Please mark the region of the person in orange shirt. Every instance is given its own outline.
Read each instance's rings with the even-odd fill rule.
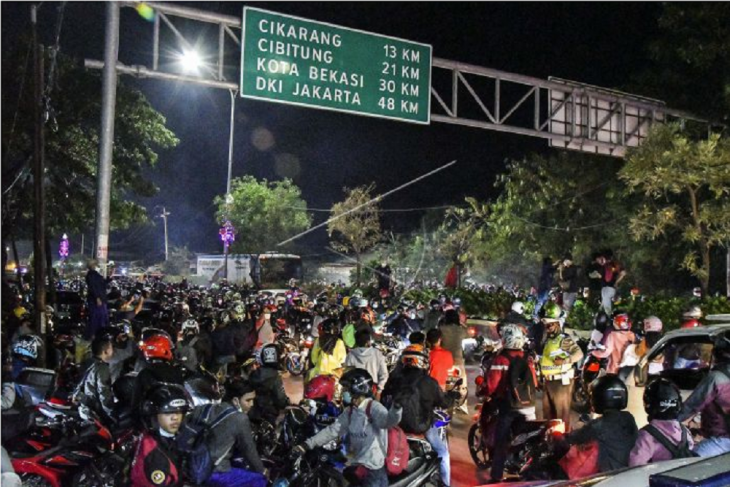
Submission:
[[[429,357],[430,366],[429,371],[430,376],[437,381],[442,390],[445,390],[449,370],[454,366],[454,361],[452,353],[448,350],[441,347],[442,335],[440,329],[430,329],[427,334],[427,343],[430,350]]]

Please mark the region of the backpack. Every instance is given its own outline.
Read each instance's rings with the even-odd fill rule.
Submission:
[[[389,476],[396,476],[401,474],[408,464],[410,455],[410,450],[405,432],[399,426],[395,426],[387,430],[387,450],[385,453],[385,467]],[[371,417],[370,413],[373,400],[367,404],[365,412],[369,421]]]
[[[212,457],[209,444],[211,437],[211,432],[222,422],[237,411],[233,406],[229,407],[217,416],[214,421],[210,418],[214,404],[209,404],[204,407],[202,414],[196,419],[185,424],[181,427],[175,440],[180,450],[186,455],[185,470],[186,476],[193,484],[200,485],[208,481],[217,463]]]
[[[197,353],[194,347],[199,340],[199,336],[196,336],[191,339],[189,343],[185,345],[179,344],[175,351],[175,357],[183,363],[189,370],[196,370],[198,365],[198,360]]]
[[[689,444],[687,436],[687,429],[682,426],[682,436],[679,443],[675,444],[653,425],[649,424],[644,429],[665,448],[669,451],[672,456],[672,459],[687,458],[697,457],[698,455],[689,448]]]
[[[420,391],[418,386],[422,379],[420,378],[409,384],[402,384],[398,391],[393,394],[391,404],[396,402],[402,405],[403,409],[403,415],[400,424],[402,428],[410,433],[419,434],[423,434],[431,428],[428,416],[423,410],[421,402]]]
[[[527,360],[523,357],[512,357],[507,371],[509,392],[510,406],[515,409],[519,409],[534,406],[536,393],[533,373]]]

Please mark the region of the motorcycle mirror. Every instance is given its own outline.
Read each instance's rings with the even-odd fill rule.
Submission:
[[[461,387],[463,384],[463,380],[464,379],[460,378],[454,383],[455,387]]]
[[[586,423],[590,421],[591,419],[589,414],[585,413],[581,415],[580,414],[579,421],[585,423]]]

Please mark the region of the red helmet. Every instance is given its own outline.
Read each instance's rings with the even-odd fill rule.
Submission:
[[[631,330],[632,324],[628,314],[624,313],[620,313],[615,316],[613,320],[613,325],[616,330],[624,331]]]
[[[168,337],[161,335],[154,335],[145,339],[140,346],[141,351],[146,359],[155,359],[172,360],[173,356],[172,349],[172,343]]]
[[[336,384],[336,380],[334,376],[326,375],[318,375],[311,380],[305,387],[303,397],[306,399],[311,399],[313,400],[325,398],[328,402],[332,402],[335,392]]]
[[[684,321],[684,322],[681,326],[682,329],[689,329],[702,326],[698,319],[689,319]]]

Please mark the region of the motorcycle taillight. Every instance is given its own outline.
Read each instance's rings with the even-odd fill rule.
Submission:
[[[586,370],[589,372],[598,372],[600,369],[600,363],[598,362],[592,362],[588,364]]]

